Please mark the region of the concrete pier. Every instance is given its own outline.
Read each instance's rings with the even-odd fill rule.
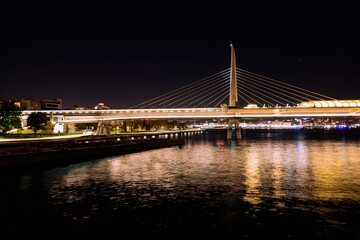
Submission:
[[[235,125],[236,139],[240,140],[242,138],[241,133],[240,127],[239,124],[239,120],[237,119],[229,119],[229,122],[227,132],[227,139],[232,139],[232,129],[233,125]]]

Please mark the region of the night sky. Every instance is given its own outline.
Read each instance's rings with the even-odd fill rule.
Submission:
[[[359,19],[359,6],[353,1],[327,1],[314,3],[303,1],[290,1],[286,4],[269,1],[265,4],[255,1],[245,3],[206,1],[197,4],[180,1],[170,1],[166,4],[161,4],[156,1],[136,2],[124,4],[120,1],[115,5],[105,1],[77,3],[62,1],[45,1],[36,3],[24,3],[11,1],[15,3],[1,6],[0,75],[0,99],[46,99],[61,98],[65,108],[75,105],[86,107],[94,107],[100,101],[113,108],[129,107],[230,67],[230,40],[234,43],[237,56],[237,67],[276,79],[339,99],[360,99],[359,27],[356,23]]]

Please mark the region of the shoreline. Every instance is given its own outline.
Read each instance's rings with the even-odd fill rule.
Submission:
[[[170,139],[148,139],[124,141],[117,141],[117,139],[103,137],[84,141],[54,142],[30,147],[28,152],[17,153],[0,155],[0,171],[7,170],[5,171],[24,169],[32,170],[36,167],[63,165],[89,161],[101,158],[149,150],[167,147],[178,146],[182,146],[186,143],[182,138]],[[30,146],[28,146],[21,146],[27,148]]]
[[[84,133],[86,134],[78,134],[59,136],[46,137],[30,138],[0,138],[0,148],[2,144],[6,144],[8,142],[17,142],[36,141],[49,140],[70,139],[74,138],[93,137],[103,137],[105,136],[100,136]],[[117,137],[126,136],[124,137],[131,136],[156,136],[170,134],[176,134],[201,131],[206,131],[205,129],[201,129],[195,128],[197,129],[176,130],[161,131],[147,132],[128,132],[112,134],[107,137]]]

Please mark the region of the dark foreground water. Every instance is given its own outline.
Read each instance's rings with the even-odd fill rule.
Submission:
[[[227,142],[224,133],[212,133],[200,134],[189,137],[184,148],[173,147],[113,157],[45,170],[34,170],[21,174],[4,175],[0,177],[0,239],[12,239],[20,235],[28,237],[33,236],[50,239],[58,237],[68,238],[77,237],[83,239],[94,236],[103,239],[141,239],[154,237],[168,239],[205,239],[210,237],[225,239],[303,239],[311,237],[318,239],[360,239],[360,137],[340,134],[313,134],[297,132],[283,132],[272,133],[247,131],[246,140]]]

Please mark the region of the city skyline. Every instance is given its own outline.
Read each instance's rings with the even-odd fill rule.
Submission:
[[[100,101],[113,108],[129,107],[230,67],[230,40],[234,43],[237,56],[237,66],[250,71],[339,99],[358,99],[359,76],[357,52],[359,35],[355,24],[356,20],[355,5],[351,2],[337,3],[329,1],[326,5],[314,4],[299,4],[295,6],[270,4],[242,4],[231,7],[209,2],[206,6],[194,5],[165,6],[167,10],[162,11],[155,5],[146,5],[135,9],[135,5],[119,5],[111,9],[102,5],[56,5],[49,3],[30,4],[19,7],[9,6],[1,24],[3,36],[1,40],[1,66],[0,78],[3,86],[0,91],[0,99],[48,99],[61,98],[65,109],[74,105],[93,108]]]

